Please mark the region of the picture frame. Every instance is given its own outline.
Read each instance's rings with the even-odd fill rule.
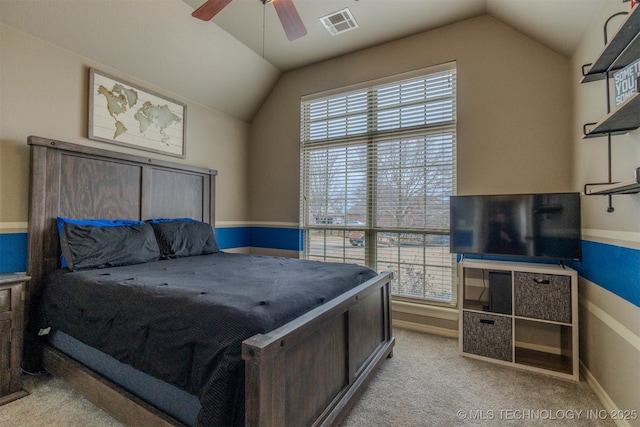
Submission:
[[[89,88],[88,139],[115,144],[181,158],[186,158],[186,105],[182,103],[100,71],[94,68],[90,68]]]

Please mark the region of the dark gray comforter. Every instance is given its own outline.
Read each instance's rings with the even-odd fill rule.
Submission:
[[[222,253],[154,262],[130,266],[74,272],[59,270],[50,277],[43,294],[42,326],[60,330],[136,368],[198,396],[203,408],[198,415],[198,424],[204,426],[244,424],[244,364],[241,357],[241,341],[258,333],[265,333],[274,329],[375,276],[375,272],[365,267],[346,264],[333,264],[293,259]]]

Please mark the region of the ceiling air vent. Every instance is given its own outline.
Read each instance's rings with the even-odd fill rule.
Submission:
[[[332,35],[336,35],[359,27],[353,16],[348,8],[346,8],[341,10],[322,17],[321,16],[320,20],[330,33]]]

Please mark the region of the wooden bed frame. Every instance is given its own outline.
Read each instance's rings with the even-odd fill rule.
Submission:
[[[60,252],[56,227],[56,216],[77,218],[142,219],[165,217],[190,217],[215,225],[215,180],[217,171],[32,136],[28,140],[31,150],[29,225],[28,234],[29,247],[28,272],[31,277],[26,294],[27,328],[25,334],[25,365],[40,360],[46,370],[64,380],[95,404],[108,412],[124,424],[139,426],[181,425],[179,422],[51,347],[38,344],[28,314],[36,305],[43,281],[48,274],[59,267]],[[259,334],[245,341],[242,350],[246,368],[246,426],[337,425],[354,404],[380,364],[391,355],[395,340],[391,332],[390,290],[391,274],[384,273],[268,334]]]

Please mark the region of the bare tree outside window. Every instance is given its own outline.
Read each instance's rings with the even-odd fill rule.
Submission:
[[[455,193],[455,67],[401,81],[322,98],[306,100],[302,102],[301,207],[301,222],[305,232],[304,257],[324,261],[361,263],[381,271],[394,271],[393,292],[397,296],[452,303],[456,302],[453,290],[455,260],[449,252],[449,197]]]

